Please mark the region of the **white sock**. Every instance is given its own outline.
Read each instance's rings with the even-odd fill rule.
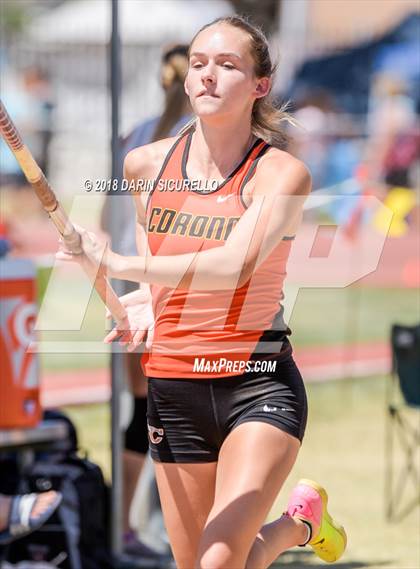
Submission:
[[[312,536],[312,528],[309,522],[307,522],[304,520],[301,521],[305,524],[307,531],[307,536],[302,546],[304,546],[311,540]]]

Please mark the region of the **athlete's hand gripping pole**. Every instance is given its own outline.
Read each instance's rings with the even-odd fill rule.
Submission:
[[[66,213],[58,201],[43,173],[29,150],[24,144],[15,126],[0,99],[0,133],[16,158],[27,180],[35,191],[43,207],[58,230],[67,248],[74,254],[83,254],[80,235],[73,226]],[[102,267],[98,267],[86,257],[82,265],[100,296],[114,318],[119,329],[128,329],[127,313],[108,281]]]

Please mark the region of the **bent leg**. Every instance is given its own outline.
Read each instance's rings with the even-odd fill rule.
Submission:
[[[177,569],[193,569],[197,554],[198,546],[203,530],[214,500],[216,473],[217,462],[203,463],[165,463],[154,461],[157,482],[165,524],[168,534]]]
[[[262,527],[253,544],[245,565],[245,569],[266,569],[278,558],[280,554],[292,547],[304,543],[307,537],[307,528],[300,520],[287,516],[281,516],[280,518]]]
[[[200,543],[195,565],[196,569],[244,569],[249,558],[248,567],[257,568],[267,567],[266,559],[268,550],[263,537],[256,538],[275,499],[295,462],[300,446],[299,440],[274,426],[263,422],[251,421],[241,424],[232,431],[223,443],[217,468],[215,500],[206,523]],[[287,532],[289,547],[302,543],[305,534],[300,524],[289,524],[284,526]],[[254,566],[250,565],[252,558]]]

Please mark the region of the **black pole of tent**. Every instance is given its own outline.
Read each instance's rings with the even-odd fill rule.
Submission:
[[[116,559],[122,552],[122,463],[121,459],[122,449],[122,438],[120,424],[120,403],[121,383],[123,379],[124,363],[122,353],[115,353],[112,349],[111,358],[111,448],[112,463],[111,461],[112,479],[111,502],[111,550]],[[119,104],[121,83],[120,78],[120,43],[118,17],[118,0],[111,0],[112,24],[110,44],[110,58],[109,81],[111,100],[111,180],[118,179],[119,171]],[[115,245],[118,230],[115,216],[113,216],[111,207],[110,222],[111,244]],[[115,281],[112,286],[120,296],[122,281]]]

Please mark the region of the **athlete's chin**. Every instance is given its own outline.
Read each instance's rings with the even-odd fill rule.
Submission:
[[[201,97],[196,100],[194,105],[196,113],[213,113],[219,111],[223,108],[223,104],[219,98],[205,97]]]
[[[195,113],[197,117],[202,118],[207,118],[209,119],[213,117],[216,118],[221,115],[221,114],[220,110],[204,108],[198,108],[200,109],[196,109]]]
[[[229,106],[224,103],[219,99],[207,99],[206,101],[202,100],[196,101],[194,108],[195,115],[200,118],[212,119],[216,120],[219,118],[221,119],[231,114],[232,110]]]

